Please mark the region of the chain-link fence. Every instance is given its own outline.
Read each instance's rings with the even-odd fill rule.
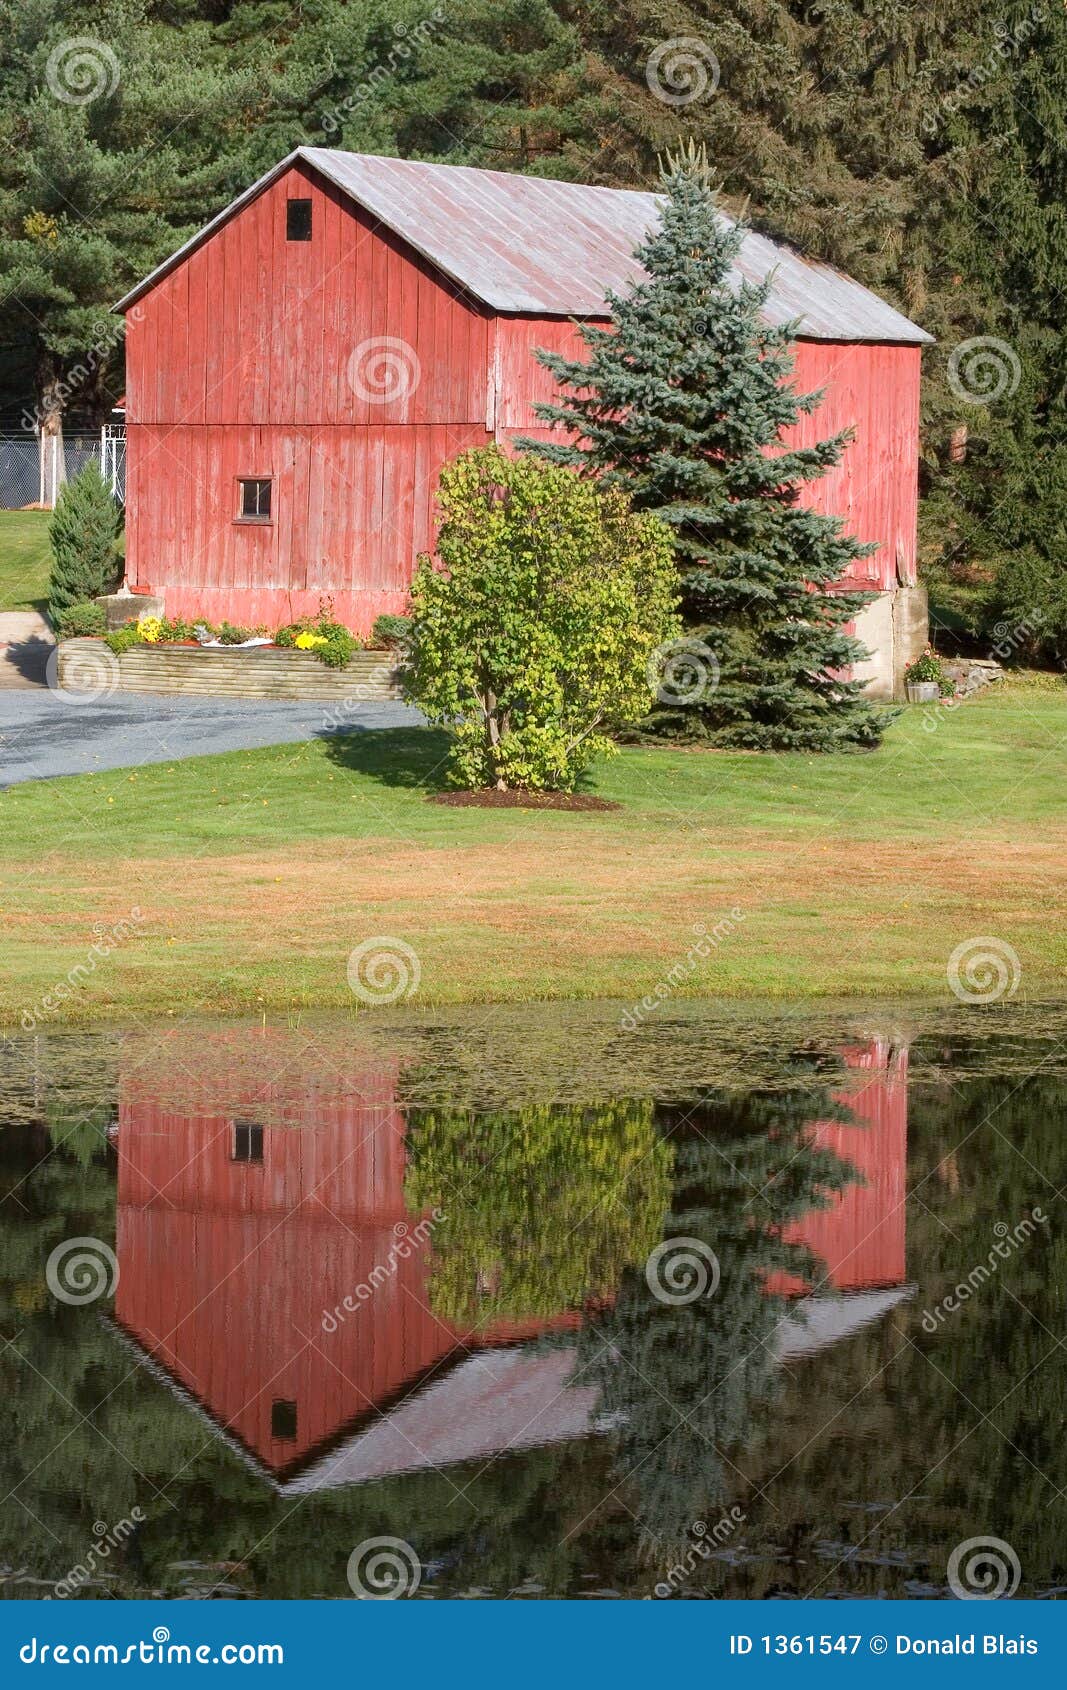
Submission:
[[[125,492],[125,430],[119,425],[107,425],[100,435],[72,435],[64,437],[62,443],[54,436],[37,437],[30,435],[0,436],[0,508],[11,510],[34,504],[54,505],[54,489],[66,479],[72,479],[90,463],[96,463],[118,500],[123,503]]]

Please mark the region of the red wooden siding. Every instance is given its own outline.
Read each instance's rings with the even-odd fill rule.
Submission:
[[[797,346],[795,379],[802,392],[825,389],[825,400],[812,415],[803,417],[791,433],[790,444],[806,445],[853,427],[856,436],[837,467],[804,491],[803,503],[843,518],[846,530],[863,542],[876,542],[879,550],[857,563],[848,578],[871,589],[887,590],[916,580],[916,547],[920,373],[920,346],[802,341]]]
[[[234,1116],[180,1115],[153,1105],[142,1075],[120,1103],[116,1248],[120,1266],[115,1318],[172,1377],[273,1472],[298,1463],[355,1419],[383,1406],[452,1354],[529,1339],[546,1330],[575,1326],[581,1316],[566,1312],[556,1319],[490,1323],[476,1331],[456,1329],[434,1315],[427,1290],[428,1250],[424,1243],[397,1257],[397,1243],[417,1222],[404,1201],[404,1122],[389,1088],[369,1075],[361,1099],[326,1102],[312,1085],[289,1126],[265,1126],[262,1163],[233,1160]],[[279,1401],[296,1404],[296,1436],[281,1438],[272,1429],[272,1404]],[[347,1298],[355,1303],[330,1332],[322,1320]],[[391,1262],[396,1268],[375,1281],[371,1296],[357,1300],[357,1290]],[[246,1117],[251,1121],[264,1100],[258,1089],[249,1093]]]
[[[858,1290],[902,1285],[906,1277],[906,1223],[905,1200],[907,1134],[907,1051],[878,1039],[845,1051],[845,1060],[856,1076],[838,1095],[856,1119],[854,1123],[815,1122],[809,1130],[811,1144],[830,1149],[862,1176],[832,1198],[828,1208],[813,1210],[785,1232],[786,1241],[808,1245],[822,1264],[823,1281],[813,1287],[777,1274],[767,1288],[791,1296],[815,1289]]]
[[[469,446],[487,443],[484,427],[422,425],[382,426],[255,427],[246,425],[186,426],[140,425],[130,446],[128,476],[128,573],[131,584],[145,583],[165,593],[167,613],[275,626],[316,610],[321,596],[331,595],[338,618],[365,634],[378,614],[403,610],[416,554],[432,546],[436,479],[441,464]],[[273,477],[271,524],[235,522],[239,476]]]
[[[328,424],[485,423],[488,316],[420,258],[304,167],[292,169],[217,231],[147,293],[129,321],[127,343],[127,412],[140,424]],[[372,383],[350,381],[349,364],[358,347],[391,336],[410,348],[411,380],[383,393]],[[312,199],[313,235],[308,243],[285,240],[285,202],[295,196]]]

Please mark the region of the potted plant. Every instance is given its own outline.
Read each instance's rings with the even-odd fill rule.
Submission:
[[[927,646],[923,653],[904,669],[904,677],[908,701],[914,703],[928,703],[937,701],[941,696],[951,696],[955,689],[953,683],[946,674],[939,658],[931,647]]]

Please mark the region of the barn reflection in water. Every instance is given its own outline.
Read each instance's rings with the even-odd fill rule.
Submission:
[[[116,1249],[121,1270],[113,1317],[140,1360],[229,1441],[270,1485],[285,1491],[308,1492],[585,1437],[612,1426],[578,1360],[578,1339],[592,1304],[494,1314],[491,1275],[471,1264],[472,1319],[449,1318],[434,1288],[433,1255],[451,1225],[411,1203],[409,1119],[399,1104],[397,1069],[381,1063],[333,1091],[327,1075],[278,1086],[219,1084],[223,1112],[211,1112],[211,1079],[200,1070],[194,1096],[181,1110],[152,1096],[151,1080],[139,1069],[120,1080]],[[797,1364],[883,1317],[908,1295],[904,1208],[907,1137],[907,1049],[877,1037],[842,1051],[848,1075],[833,1094],[846,1119],[811,1119],[798,1141],[850,1170],[840,1190],[813,1192],[811,1208],[781,1230],[782,1241],[810,1251],[809,1272],[773,1271],[762,1282],[766,1297],[786,1299],[768,1342],[778,1363]],[[602,1311],[613,1290],[598,1285],[589,1294]]]

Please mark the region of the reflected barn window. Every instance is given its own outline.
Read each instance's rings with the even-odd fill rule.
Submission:
[[[262,1163],[264,1154],[264,1127],[257,1123],[237,1120],[234,1124],[234,1134],[232,1159],[237,1162],[250,1163]]]
[[[283,1440],[295,1440],[297,1436],[298,1417],[297,1412],[297,1404],[293,1401],[275,1398],[271,1406],[271,1434],[273,1438]]]

